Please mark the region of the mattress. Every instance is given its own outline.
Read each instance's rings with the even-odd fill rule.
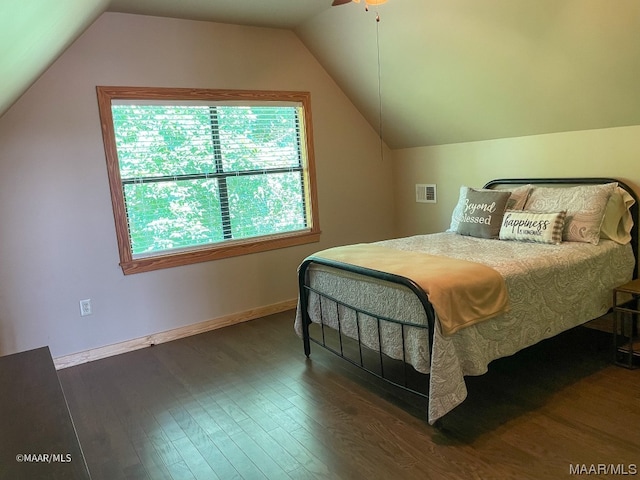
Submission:
[[[418,371],[429,374],[429,392],[428,421],[433,423],[461,403],[468,395],[463,376],[484,374],[492,360],[511,355],[544,339],[605,314],[612,305],[612,289],[632,279],[635,261],[631,246],[602,239],[598,245],[575,242],[552,245],[476,238],[447,232],[385,241],[376,244],[400,250],[407,250],[447,256],[482,263],[495,269],[505,278],[509,299],[509,309],[506,313],[463,329],[452,335],[444,335],[438,326],[437,315],[431,356],[427,330],[409,327],[405,332],[406,360]],[[349,273],[339,272],[321,265],[312,265],[309,271],[309,284],[320,291],[348,304],[379,315],[421,325],[426,325],[426,314],[418,298],[405,287]],[[340,328],[346,335],[361,339],[362,343],[373,349],[380,349],[392,358],[403,359],[402,339],[399,326],[383,322],[381,347],[374,321],[365,319],[356,325],[355,314],[346,308],[324,300],[320,302],[317,295],[310,294],[308,309],[312,322],[322,321],[333,328],[338,328],[337,313],[340,313]],[[295,325],[296,332],[301,336],[301,316],[298,310]]]

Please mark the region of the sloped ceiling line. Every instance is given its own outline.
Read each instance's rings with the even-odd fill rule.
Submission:
[[[393,149],[640,124],[640,95],[637,90],[637,80],[640,76],[640,1],[618,0],[614,9],[608,0],[426,0],[390,0],[380,7],[380,58],[384,141]],[[377,131],[379,104],[374,20],[357,4],[331,8],[329,0],[137,0],[31,0],[27,2],[3,2],[0,8],[0,76],[4,83],[0,93],[0,115],[4,113],[48,67],[104,10],[293,30]]]

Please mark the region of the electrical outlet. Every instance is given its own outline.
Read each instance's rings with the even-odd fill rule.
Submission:
[[[84,299],[86,300],[82,300],[79,302],[80,306],[80,315],[83,316],[87,316],[92,314],[92,310],[91,301],[90,299]]]

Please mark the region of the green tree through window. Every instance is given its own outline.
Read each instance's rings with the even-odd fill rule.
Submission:
[[[319,233],[313,188],[313,157],[310,153],[309,108],[308,94],[256,92],[200,91],[197,99],[192,99],[191,90],[129,89],[98,87],[98,92],[116,224],[127,231],[118,234],[123,270],[143,271],[158,267],[158,257],[169,258],[168,266],[314,241]],[[301,237],[291,243],[283,239]],[[228,246],[239,246],[238,253]]]

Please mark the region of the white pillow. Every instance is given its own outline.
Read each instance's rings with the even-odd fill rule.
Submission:
[[[633,225],[633,219],[629,208],[635,204],[635,199],[623,188],[618,186],[609,199],[605,212],[600,234],[602,238],[612,240],[620,244],[628,244],[631,240],[631,232]]]
[[[566,214],[565,211],[553,213],[542,213],[523,210],[507,210],[504,215],[499,234],[499,240],[513,240],[540,243],[553,244],[560,244],[562,241],[562,237]]]
[[[572,187],[537,187],[533,189],[525,206],[525,210],[549,213],[566,211],[566,216],[563,235],[563,240],[597,244],[599,243],[601,227],[609,198],[617,186],[617,182],[612,183],[595,185],[583,185]]]

